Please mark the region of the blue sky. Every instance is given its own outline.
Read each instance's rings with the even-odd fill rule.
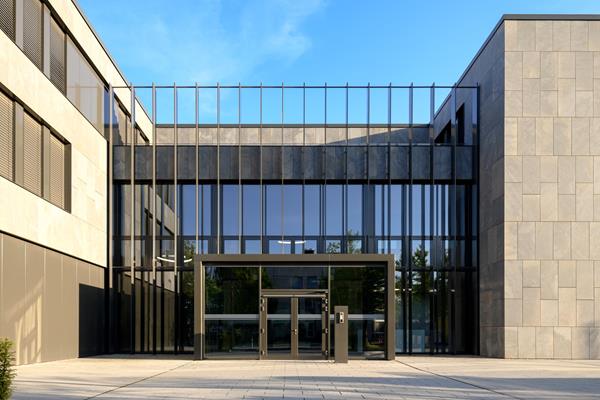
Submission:
[[[600,13],[600,2],[595,0],[370,0],[170,0],[79,0],[80,4],[128,79],[138,85],[155,83],[162,84],[213,84],[217,82],[224,84],[282,84],[346,84],[405,84],[428,85],[434,82],[441,85],[451,85],[458,78],[502,15],[506,13]],[[237,116],[226,113],[223,117],[237,120]],[[224,98],[236,103],[231,95],[224,94]],[[207,106],[205,111],[209,114],[214,107]]]

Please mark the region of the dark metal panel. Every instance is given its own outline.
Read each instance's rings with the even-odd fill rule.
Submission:
[[[135,163],[135,180],[152,180],[152,147],[148,146],[136,146],[135,149],[134,159]]]
[[[199,146],[199,163],[198,170],[200,180],[217,180],[217,146]]]
[[[186,146],[179,145],[177,150],[178,152],[177,163],[178,161],[178,180],[195,180],[196,174],[196,146]]]
[[[262,146],[262,176],[263,180],[281,180],[282,176],[281,165],[282,167],[281,158],[281,146]]]
[[[409,146],[390,146],[390,179],[399,180],[409,180]]]
[[[260,180],[260,146],[241,146],[241,163],[240,167],[241,173],[241,179],[246,180]]]
[[[447,180],[451,179],[452,175],[452,148],[449,146],[433,146],[434,152],[434,159],[433,163],[434,169],[434,180]]]
[[[347,146],[347,176],[348,180],[362,180],[366,179],[366,146]]]
[[[302,180],[304,176],[304,171],[302,160],[303,160],[302,153],[302,146],[283,146],[283,179],[292,180]]]
[[[113,150],[113,176],[114,180],[130,180],[130,172],[129,165],[131,157],[130,152],[128,146],[112,146]]]
[[[321,146],[305,146],[303,149],[303,157],[304,179],[309,181],[312,180],[321,180],[324,178],[323,163],[323,155]]]
[[[369,179],[378,180],[383,180],[387,179],[388,150],[388,146],[369,146],[369,173],[368,175]]]
[[[345,146],[325,146],[326,168],[326,174],[325,179],[332,180],[341,180],[345,179]]]
[[[428,146],[412,146],[412,180],[426,180],[430,179],[430,152],[431,148]]]
[[[173,146],[156,146],[156,159],[157,157],[156,178],[159,180],[174,180],[174,155]]]
[[[473,165],[474,147],[466,146],[456,146],[456,176],[458,180],[472,180],[474,176],[473,171]]]
[[[239,147],[237,146],[220,145],[219,152],[219,156],[220,160],[219,165],[219,178],[222,180],[238,180],[239,166]]]

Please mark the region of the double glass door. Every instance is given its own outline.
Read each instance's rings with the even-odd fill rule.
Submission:
[[[308,295],[300,293],[296,294],[266,294],[261,296],[260,317],[260,332],[261,358],[272,359],[321,359],[326,358],[328,354],[327,304],[327,298],[325,294]]]

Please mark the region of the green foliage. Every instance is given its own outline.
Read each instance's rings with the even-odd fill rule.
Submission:
[[[7,339],[0,339],[0,400],[9,400],[12,394],[12,382],[16,374],[13,367],[15,360],[14,352],[12,350],[13,343]]]

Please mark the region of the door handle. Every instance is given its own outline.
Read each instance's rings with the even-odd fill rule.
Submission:
[[[292,329],[292,334],[297,335],[298,333],[297,329]]]

